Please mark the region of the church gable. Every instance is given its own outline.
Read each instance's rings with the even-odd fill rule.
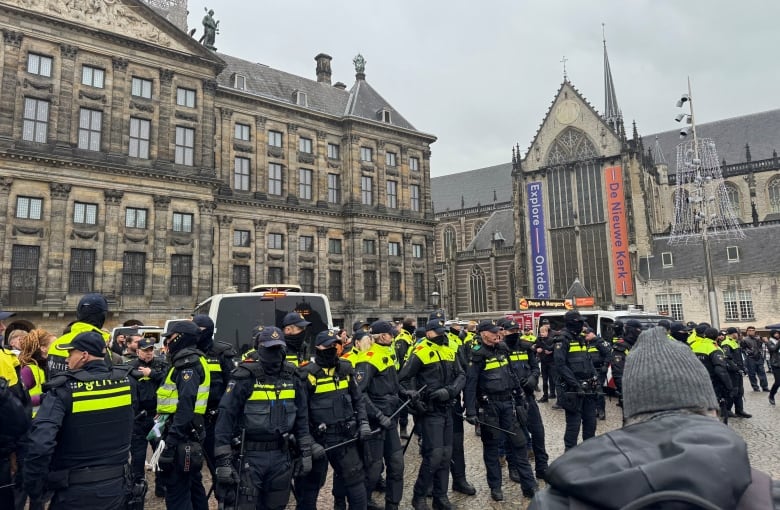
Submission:
[[[620,154],[621,146],[619,138],[599,114],[579,93],[569,82],[564,81],[531,144],[523,162],[523,170],[532,171],[548,166],[562,164],[566,162]]]
[[[188,36],[154,12],[150,7],[137,0],[3,0],[7,4],[56,18],[60,22],[72,22],[89,28],[122,36],[176,51],[191,53],[200,45]],[[208,52],[201,47],[199,52]]]

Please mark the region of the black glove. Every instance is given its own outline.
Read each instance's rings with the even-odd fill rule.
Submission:
[[[301,457],[299,470],[298,471],[297,476],[305,476],[312,470],[312,466],[313,462],[312,456],[309,452],[309,454],[305,454]]]
[[[379,414],[377,418],[378,421],[380,426],[385,429],[389,430],[393,428],[395,423],[391,418],[386,415],[382,414]]]
[[[467,414],[464,419],[470,424],[472,425],[476,425],[478,422],[477,415]]]
[[[534,391],[537,385],[537,379],[535,376],[531,375],[526,380],[523,385],[524,388],[529,391]]]
[[[229,486],[233,486],[239,483],[238,473],[232,465],[223,466],[217,466],[215,471],[216,475],[217,481],[220,485]]]
[[[166,445],[161,454],[158,460],[158,464],[163,471],[173,466],[175,459],[176,449],[174,446]]]
[[[576,393],[578,397],[587,395],[586,394],[586,392],[584,388],[580,385],[579,384],[576,388]]]
[[[326,457],[326,452],[323,446],[318,443],[314,442],[311,447],[311,456],[314,460],[318,460]]]
[[[449,391],[445,386],[436,390],[430,393],[430,399],[433,401],[444,402],[451,399]]]
[[[362,440],[366,440],[371,438],[372,436],[372,432],[370,427],[368,423],[364,421],[360,423],[359,430],[359,438]]]
[[[402,395],[413,402],[417,401],[419,398],[419,392],[415,390],[402,389],[401,392]]]

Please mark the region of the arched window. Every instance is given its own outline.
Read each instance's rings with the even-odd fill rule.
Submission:
[[[769,200],[772,213],[780,213],[780,177],[775,177],[769,182],[768,189]]]
[[[449,226],[445,228],[443,235],[444,257],[449,258],[454,256],[457,248],[456,241],[456,236],[454,228]]]
[[[471,313],[488,312],[486,286],[486,278],[484,272],[479,265],[474,265],[471,272],[470,280]]]
[[[739,191],[736,185],[732,183],[728,182],[724,182],[725,192],[726,197],[729,201],[736,217],[739,218],[741,217],[741,213]]]
[[[561,133],[554,141],[547,155],[547,165],[554,165],[561,164],[572,161],[580,161],[597,157],[598,154],[595,148],[583,131],[570,127]]]
[[[476,236],[485,224],[485,221],[476,221],[474,225],[474,235],[476,238]]]

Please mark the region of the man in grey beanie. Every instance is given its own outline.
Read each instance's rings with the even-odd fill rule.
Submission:
[[[597,436],[568,451],[549,466],[546,478],[548,487],[536,495],[528,509],[619,509],[633,502],[632,508],[721,508],[727,509],[780,508],[780,485],[764,473],[751,468],[745,442],[732,430],[718,421],[716,415],[718,404],[707,370],[685,344],[669,341],[663,328],[656,327],[641,334],[626,361],[623,384],[624,398],[624,428]]]

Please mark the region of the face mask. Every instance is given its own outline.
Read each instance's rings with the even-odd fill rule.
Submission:
[[[519,333],[513,333],[515,334],[506,335],[504,338],[505,343],[508,345],[512,346],[516,346],[519,340]]]
[[[447,340],[446,335],[438,335],[440,336],[436,336],[431,339],[432,342],[438,345],[444,345],[449,344]]]
[[[335,366],[338,358],[338,354],[336,348],[327,348],[329,349],[320,350],[318,349],[315,354],[315,362],[322,367],[329,368]]]
[[[275,347],[261,347],[257,350],[258,358],[263,367],[264,370],[269,373],[278,373],[280,370],[286,354],[285,349],[279,345]]]
[[[300,350],[304,340],[305,331],[302,332],[295,335],[285,335],[285,342],[296,351]]]

